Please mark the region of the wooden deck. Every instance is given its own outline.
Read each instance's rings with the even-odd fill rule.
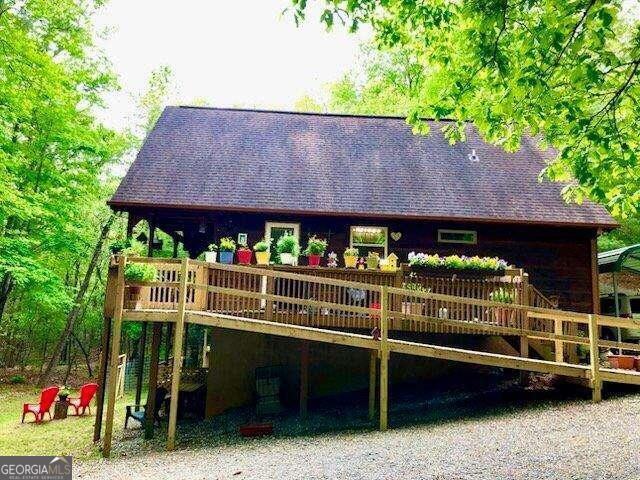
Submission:
[[[195,261],[119,257],[114,279],[108,287],[107,310],[113,317],[111,348],[111,372],[116,372],[122,321],[167,322],[173,325],[174,357],[167,449],[174,449],[184,327],[187,323],[337,344],[369,350],[371,354],[370,377],[370,415],[374,416],[376,379],[379,384],[379,423],[381,431],[387,428],[388,363],[390,353],[412,355],[534,372],[549,373],[589,380],[595,402],[600,400],[602,381],[640,384],[640,373],[600,368],[599,349],[619,347],[640,352],[640,346],[599,339],[599,326],[640,328],[640,321],[565,311],[537,306],[530,301],[530,287],[523,275],[486,281],[486,287],[468,278],[448,283],[435,279],[429,292],[420,292],[404,289],[397,273],[363,272],[361,281],[345,280],[341,271],[296,273],[283,269],[214,264]],[[516,336],[520,338],[520,356],[513,356],[394,339],[394,333],[405,331]],[[143,285],[143,300],[137,309],[128,308],[128,286],[123,278],[126,262],[153,262],[159,268],[158,280]],[[110,452],[117,377],[112,373],[109,380],[103,455],[108,456]],[[529,340],[548,342],[555,346],[555,357],[549,360],[529,358]],[[518,303],[504,304],[487,300],[488,292],[499,284],[514,289]],[[585,345],[591,353],[589,364],[578,364],[565,346]]]

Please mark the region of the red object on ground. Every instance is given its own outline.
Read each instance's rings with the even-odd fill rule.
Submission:
[[[634,359],[634,366],[635,370],[640,371],[640,356],[636,356]]]
[[[312,254],[308,256],[308,265],[311,267],[317,267],[321,264],[320,263],[321,256],[316,254]]]
[[[255,423],[241,426],[239,429],[241,435],[246,438],[258,437],[268,435],[273,433],[273,423]]]
[[[633,370],[635,363],[635,357],[630,355],[618,355],[608,354],[607,358],[611,365],[613,369],[618,369]]]
[[[75,415],[83,415],[88,408],[89,414],[91,414],[90,403],[98,388],[98,383],[90,383],[82,386],[80,390],[80,396],[76,398],[77,397],[69,397],[68,400],[70,406],[74,407],[75,411]],[[80,409],[82,411],[79,413]]]
[[[247,249],[242,249],[237,251],[237,255],[238,263],[241,264],[247,265],[251,264],[252,256],[253,252],[251,250]]]
[[[51,420],[51,415],[49,411],[59,391],[59,387],[55,386],[51,386],[41,391],[40,400],[38,404],[29,404],[27,403],[23,404],[22,423],[24,423],[24,420],[27,413],[31,413],[34,414],[36,423],[40,423],[43,419],[45,413],[49,413],[49,417]]]

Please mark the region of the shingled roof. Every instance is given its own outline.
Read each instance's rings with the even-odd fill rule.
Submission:
[[[603,207],[590,202],[566,205],[561,196],[562,184],[537,181],[546,157],[528,137],[517,152],[510,153],[482,141],[474,127],[467,126],[467,142],[450,145],[441,132],[442,125],[434,122],[429,136],[415,136],[402,118],[189,107],[167,107],[146,140],[136,159],[109,203],[113,208],[126,210],[132,207],[171,207],[200,210],[254,211],[279,213],[336,214],[364,217],[471,220],[489,222],[612,227],[616,224]],[[473,162],[469,157],[474,148],[479,161]]]

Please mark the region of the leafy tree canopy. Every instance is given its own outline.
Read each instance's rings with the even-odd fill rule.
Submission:
[[[608,206],[614,215],[621,216],[636,213],[640,204],[640,168],[638,164],[640,120],[638,72],[640,68],[640,28],[637,13],[616,0],[461,0],[320,0],[327,4],[320,19],[329,27],[341,22],[354,31],[364,23],[372,24],[379,48],[400,48],[409,55],[424,77],[410,103],[408,119],[418,133],[428,133],[428,128],[421,118],[456,118],[460,123],[447,131],[453,141],[464,138],[463,121],[473,121],[485,138],[508,149],[517,149],[523,133],[540,136],[542,143],[553,147],[558,155],[543,173],[549,179],[573,181],[564,192],[568,199],[580,201],[587,196]],[[292,9],[296,22],[304,20],[307,0],[292,0]]]

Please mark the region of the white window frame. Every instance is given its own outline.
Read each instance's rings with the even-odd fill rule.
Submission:
[[[359,243],[355,245],[355,247],[372,248],[379,248],[384,247],[384,256],[387,257],[388,255],[388,246],[389,242],[388,231],[388,227],[368,225],[351,225],[349,228],[349,244],[352,249],[354,247],[353,238],[353,230],[356,228],[372,228],[381,229],[384,233],[385,237],[385,241],[384,245],[378,244],[367,244]]]
[[[293,234],[297,239],[300,244],[300,223],[290,222],[282,222],[267,221],[265,224],[265,233],[264,238],[269,244],[271,240],[271,228],[282,228],[293,229]],[[275,248],[275,246],[273,245],[270,247]]]
[[[443,243],[466,244],[477,244],[477,231],[473,230],[444,229],[437,229],[437,239],[438,243]],[[469,241],[463,240],[454,240],[441,238],[443,233],[458,234],[465,234],[463,235],[472,234],[474,239]]]

